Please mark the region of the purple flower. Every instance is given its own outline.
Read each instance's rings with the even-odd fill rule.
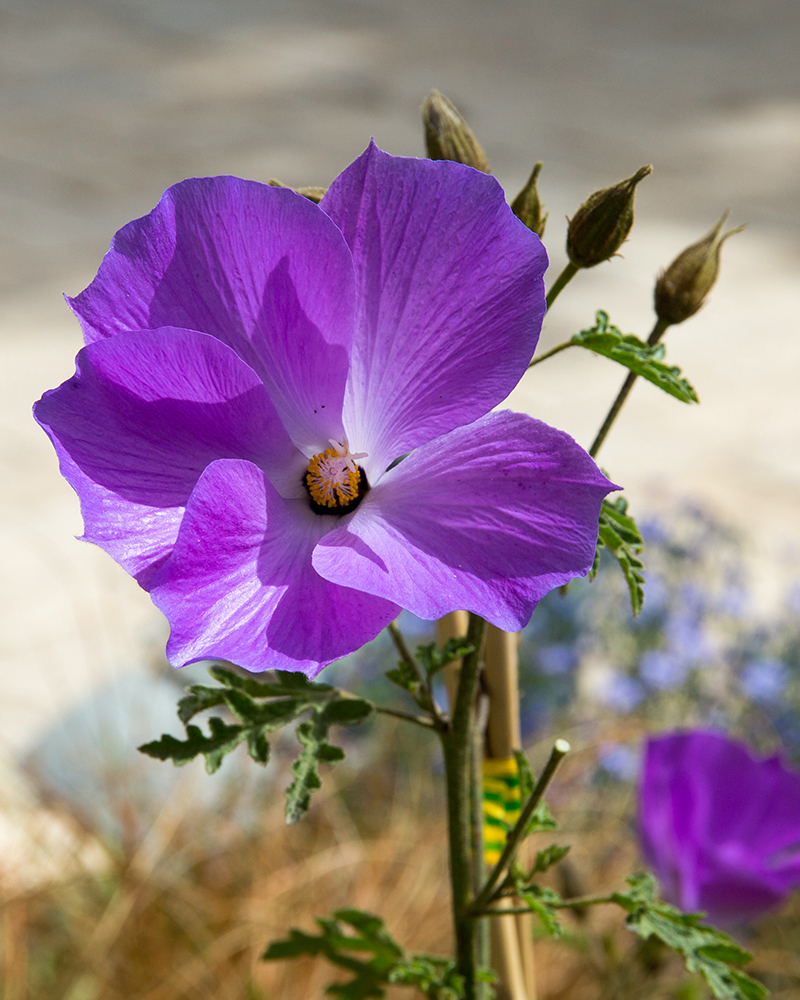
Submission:
[[[648,740],[639,794],[639,827],[643,853],[662,883],[666,899],[688,911],[705,910],[713,922],[728,926],[753,918],[777,904],[800,882],[800,775],[786,767],[777,756],[764,760],[757,759],[747,746],[712,732],[689,731],[670,734]]]
[[[313,673],[371,639],[404,608],[429,621],[459,607],[474,610],[505,630],[521,629],[541,596],[592,565],[601,497],[614,488],[570,437],[522,414],[492,411],[519,381],[535,349],[544,312],[543,279],[547,256],[537,238],[513,216],[495,179],[458,164],[391,157],[372,146],[333,182],[320,207],[292,192],[230,177],[187,180],[167,190],[155,210],[118,231],[93,283],[70,302],[86,334],[75,376],[39,400],[34,413],[55,444],[63,473],[80,496],[86,538],[107,550],[147,591],[172,624],[167,656],[177,667],[204,658],[228,658],[253,671],[274,667]]]

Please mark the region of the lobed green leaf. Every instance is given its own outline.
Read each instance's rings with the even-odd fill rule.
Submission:
[[[664,344],[649,345],[635,336],[623,334],[617,327],[611,324],[607,313],[598,310],[595,317],[595,325],[572,336],[570,343],[590,350],[620,364],[649,381],[664,391],[683,402],[699,402],[694,389],[686,379],[682,377],[680,369],[663,363]]]
[[[597,548],[594,563],[589,574],[590,580],[596,576],[602,548],[607,548],[617,561],[624,575],[628,588],[633,614],[638,615],[644,603],[644,565],[639,557],[643,547],[643,539],[635,522],[627,512],[627,501],[621,496],[612,501],[603,499],[599,520]]]
[[[734,966],[741,965],[751,960],[752,956],[727,934],[701,921],[704,915],[699,913],[684,913],[669,904],[658,901],[658,882],[650,873],[642,872],[627,879],[631,889],[627,892],[613,894],[612,900],[627,911],[626,926],[644,939],[654,936],[681,956],[688,970],[702,975],[717,1000],[763,1000],[769,994],[765,987]]]

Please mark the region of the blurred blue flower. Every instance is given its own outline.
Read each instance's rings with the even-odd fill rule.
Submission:
[[[753,701],[770,703],[779,700],[789,680],[789,671],[787,665],[780,660],[765,658],[750,662],[743,669],[740,676],[740,685],[744,694]]]
[[[709,658],[712,652],[712,645],[709,637],[702,625],[693,617],[678,612],[669,616],[664,625],[664,633],[668,641],[668,648],[677,656],[684,659],[689,663],[698,662]]]
[[[541,648],[537,651],[537,660],[542,673],[551,676],[565,676],[576,666],[576,657],[574,649],[569,643],[555,643]]]
[[[677,687],[685,680],[688,670],[688,663],[671,652],[662,650],[648,650],[642,654],[639,666],[639,673],[642,680],[650,687],[662,690]]]
[[[632,781],[637,775],[639,768],[639,755],[633,748],[627,745],[614,742],[605,742],[598,749],[598,763],[600,767],[613,777],[620,781]]]
[[[646,696],[645,689],[639,681],[624,674],[615,673],[609,677],[606,687],[599,692],[599,696],[603,703],[615,711],[623,713],[630,712],[642,702]]]

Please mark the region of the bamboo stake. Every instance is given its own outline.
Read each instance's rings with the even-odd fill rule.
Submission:
[[[521,745],[518,668],[519,634],[507,633],[489,624],[487,629],[484,678],[490,701],[487,731],[487,758],[510,758]],[[491,920],[493,966],[499,978],[500,996],[504,995],[510,1000],[536,1000],[535,973],[531,914],[518,914]],[[516,902],[511,899],[502,901],[503,908],[512,908]]]

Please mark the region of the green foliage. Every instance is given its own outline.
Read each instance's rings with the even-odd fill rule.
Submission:
[[[636,374],[641,376],[672,396],[684,402],[699,402],[694,388],[681,375],[680,369],[663,364],[664,344],[649,345],[633,335],[625,335],[617,327],[610,323],[608,315],[603,311],[597,311],[595,318],[595,325],[572,336],[570,343],[590,350],[624,366]]]
[[[365,1000],[384,997],[386,984],[396,984],[414,987],[430,1000],[460,1000],[464,995],[462,977],[456,972],[454,960],[423,954],[408,957],[387,932],[381,918],[355,909],[345,909],[334,912],[334,919],[316,919],[322,933],[313,935],[292,928],[288,939],[272,942],[262,956],[265,961],[323,955],[332,963],[351,972],[354,978],[345,983],[333,983],[327,986],[326,993],[347,1000]],[[482,978],[491,980],[491,974],[484,973]],[[349,933],[343,925],[348,925],[355,933]],[[356,953],[370,957],[356,957]]]
[[[516,894],[540,919],[548,934],[554,937],[560,937],[562,933],[562,928],[557,916],[557,909],[563,902],[559,894],[555,890],[534,883],[526,884],[527,880],[519,873],[515,871],[513,879]]]
[[[537,832],[548,831],[553,831],[557,829],[557,823],[545,801],[541,800],[538,804],[529,821],[524,834],[525,837]],[[520,783],[521,804],[523,808],[526,802],[530,797],[535,787],[535,779],[524,751],[515,749],[514,754],[517,761]]]
[[[215,666],[209,672],[222,686],[191,685],[178,705],[178,714],[186,729],[187,739],[182,741],[168,734],[139,748],[141,752],[161,760],[171,760],[179,767],[200,755],[204,756],[208,773],[218,770],[225,756],[245,741],[251,759],[263,767],[269,760],[268,734],[310,713],[310,719],[299,723],[296,733],[303,749],[291,768],[295,778],[287,790],[286,822],[295,823],[309,808],[311,792],[320,787],[319,763],[336,763],[344,757],[344,752],[327,741],[330,725],[354,725],[363,721],[375,708],[370,702],[350,696],[326,684],[309,681],[304,675],[285,671],[274,671],[272,680],[262,681],[242,676],[227,668]],[[198,713],[217,706],[225,706],[237,722],[230,724],[217,717],[209,718],[209,736],[189,721]]]
[[[530,873],[530,877],[538,873],[542,873],[546,871],[555,864],[559,862],[566,856],[570,849],[569,845],[564,846],[556,844],[552,844],[547,847],[537,852],[534,864]]]
[[[769,994],[765,987],[736,967],[751,960],[752,956],[728,935],[702,922],[702,914],[684,913],[669,904],[658,901],[658,883],[651,874],[643,872],[628,878],[631,888],[626,892],[613,894],[612,900],[627,911],[626,926],[644,939],[654,936],[681,955],[689,972],[701,973],[717,1000],[763,1000]]]
[[[303,747],[300,755],[292,764],[293,781],[287,789],[286,820],[288,825],[297,822],[309,809],[312,792],[322,786],[317,766],[321,763],[332,764],[344,759],[344,751],[326,741],[330,725],[352,725],[363,721],[372,710],[372,704],[358,699],[334,699],[329,700],[322,708],[313,709],[310,720],[298,724],[297,735]]]
[[[599,520],[598,540],[594,563],[589,575],[593,580],[598,570],[600,554],[603,547],[607,548],[617,561],[627,582],[632,610],[635,617],[640,612],[644,602],[644,565],[639,557],[643,547],[643,539],[635,522],[627,512],[627,500],[623,497],[619,497],[612,501],[603,499]]]
[[[418,646],[416,652],[417,658],[425,670],[428,677],[432,676],[451,663],[474,651],[474,646],[468,642],[466,637],[449,638],[443,647],[439,648],[434,643]]]

